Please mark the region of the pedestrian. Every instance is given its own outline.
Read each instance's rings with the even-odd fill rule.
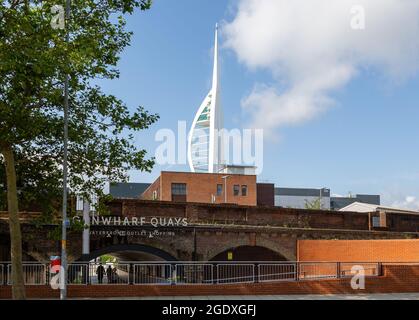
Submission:
[[[115,267],[112,271],[112,283],[118,283],[118,279],[117,268]]]
[[[106,270],[106,272],[107,280],[108,284],[112,283],[112,269],[111,265],[109,265]]]
[[[104,267],[103,266],[101,262],[97,268],[96,272],[98,279],[98,283],[101,284],[102,284],[105,271]]]

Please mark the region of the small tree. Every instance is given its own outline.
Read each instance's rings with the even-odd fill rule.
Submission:
[[[120,75],[116,67],[121,51],[129,45],[132,33],[126,31],[123,15],[132,13],[135,8],[149,9],[152,0],[72,0],[71,17],[64,29],[51,27],[53,1],[29,0],[11,0],[0,2],[0,165],[4,188],[0,189],[0,206],[7,207],[10,225],[13,295],[14,299],[25,299],[25,294],[22,269],[22,238],[19,220],[19,204],[24,206],[35,199],[40,199],[46,210],[51,204],[51,198],[58,197],[62,183],[63,133],[63,85],[66,73],[70,76],[69,91],[69,186],[72,191],[85,196],[94,193],[101,196],[105,181],[122,181],[127,179],[127,170],[134,169],[149,171],[153,165],[153,159],[146,159],[146,151],[135,147],[132,132],[147,128],[158,119],[158,115],[150,114],[140,106],[132,113],[124,103],[115,96],[103,93],[100,88],[92,83],[93,78],[114,79]],[[68,31],[71,41],[64,41]]]
[[[321,202],[320,198],[316,199],[311,201],[305,200],[305,209],[319,210],[322,209],[321,206]]]

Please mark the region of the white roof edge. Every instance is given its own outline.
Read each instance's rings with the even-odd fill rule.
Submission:
[[[361,206],[366,208],[370,208],[373,211],[379,211],[380,209],[388,211],[399,212],[413,214],[419,214],[419,211],[409,210],[411,209],[398,208],[386,206],[371,204],[359,202],[354,202],[342,208],[338,210],[341,211],[351,211],[351,208],[355,206]]]

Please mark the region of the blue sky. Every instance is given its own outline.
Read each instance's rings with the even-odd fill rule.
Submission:
[[[364,193],[381,194],[383,203],[416,206],[419,198],[419,125],[419,78],[415,72],[403,81],[395,81],[382,74],[378,68],[360,67],[351,79],[326,94],[335,101],[333,106],[306,121],[282,125],[274,130],[274,136],[264,140],[264,169],[258,180],[273,182],[279,186],[296,187],[330,187],[333,194]],[[164,128],[177,130],[177,120],[186,120],[189,129],[195,113],[202,100],[210,88],[212,72],[212,52],[215,22],[221,23],[220,51],[222,103],[226,128],[245,128],[252,124],[251,115],[242,109],[243,100],[252,93],[256,84],[262,83],[268,85],[278,82],[278,76],[273,76],[270,68],[254,68],[244,61],[238,59],[237,48],[225,47],[226,33],[223,26],[232,22],[238,14],[237,1],[181,0],[177,1],[155,0],[152,9],[147,12],[138,12],[128,18],[127,28],[133,31],[132,45],[123,52],[119,67],[121,73],[120,80],[99,82],[105,91],[116,95],[133,108],[139,104],[162,117],[152,128],[136,135],[137,145],[148,150],[151,157],[159,143],[154,140],[155,131]],[[134,171],[130,175],[131,182],[153,182],[161,170],[189,170],[186,165],[168,166],[156,165],[151,175]]]

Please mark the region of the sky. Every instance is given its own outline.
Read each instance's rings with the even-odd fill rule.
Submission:
[[[185,121],[189,131],[195,113],[211,86],[215,24],[219,22],[221,102],[224,112],[224,124],[227,129],[241,129],[256,128],[264,130],[263,169],[257,180],[261,182],[271,182],[282,187],[328,187],[335,195],[362,194],[381,194],[383,204],[419,209],[419,0],[238,0],[234,1],[188,0],[155,0],[151,10],[127,17],[127,29],[134,32],[131,45],[122,53],[119,68],[122,76],[117,80],[99,82],[104,91],[115,95],[124,101],[132,110],[139,105],[160,116],[160,120],[149,129],[135,135],[135,145],[146,149],[151,158],[162,143],[156,140],[156,134],[163,129],[170,129],[177,133],[178,121]],[[153,182],[161,170],[189,171],[187,164],[165,165],[156,164],[151,173],[130,171],[130,182]]]

